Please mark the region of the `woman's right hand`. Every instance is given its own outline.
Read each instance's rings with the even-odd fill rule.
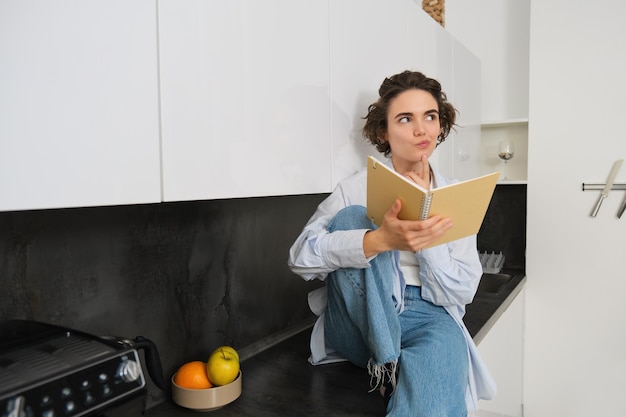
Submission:
[[[378,229],[367,232],[364,237],[363,244],[364,256],[370,257],[380,253],[392,250],[397,250],[417,252],[443,236],[452,226],[452,222],[449,218],[445,218],[435,215],[426,220],[420,220],[416,221],[399,219],[398,216],[402,206],[401,199],[397,199],[384,216],[382,224]]]

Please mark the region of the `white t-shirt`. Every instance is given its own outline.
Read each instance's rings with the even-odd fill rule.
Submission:
[[[419,275],[419,263],[417,258],[414,252],[408,251],[399,251],[399,266],[405,279],[406,285],[417,286],[421,286],[421,281]]]

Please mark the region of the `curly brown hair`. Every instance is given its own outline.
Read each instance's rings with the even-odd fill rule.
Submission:
[[[389,144],[384,138],[387,131],[387,114],[391,101],[402,92],[412,89],[417,89],[429,92],[437,102],[441,128],[441,132],[437,139],[437,145],[443,143],[450,132],[454,128],[457,115],[457,111],[451,103],[447,101],[447,95],[441,90],[441,85],[437,80],[427,77],[420,72],[405,71],[384,79],[379,89],[379,99],[368,107],[368,113],[364,118],[366,122],[362,130],[364,137],[372,143],[378,151],[389,157],[391,150]]]

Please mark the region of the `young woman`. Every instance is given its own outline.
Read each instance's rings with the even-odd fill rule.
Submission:
[[[311,340],[311,363],[318,364],[347,359],[358,366],[367,367],[374,383],[373,389],[379,388],[386,400],[388,416],[460,417],[476,407],[479,398],[490,399],[495,391],[495,384],[479,357],[475,346],[462,320],[466,305],[473,300],[482,272],[476,246],[476,235],[426,249],[422,249],[454,227],[450,219],[434,215],[425,221],[405,221],[397,218],[402,203],[398,199],[387,212],[379,228],[366,218],[366,169],[341,182],[330,196],[321,203],[290,250],[289,267],[306,280],[317,279],[325,280],[326,286],[309,294],[309,305],[319,317],[313,329]],[[439,82],[418,72],[405,71],[385,79],[379,90],[379,99],[369,107],[363,134],[379,151],[389,158],[387,165],[426,188],[435,188],[450,183],[429,165],[429,158],[439,144],[443,142],[455,124],[456,111],[442,90]]]

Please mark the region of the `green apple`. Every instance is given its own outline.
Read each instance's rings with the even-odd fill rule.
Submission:
[[[234,381],[238,376],[240,369],[240,364],[238,358],[238,356],[231,351],[226,349],[219,348],[211,354],[207,362],[207,371],[210,382],[216,386],[220,386],[228,384]]]

